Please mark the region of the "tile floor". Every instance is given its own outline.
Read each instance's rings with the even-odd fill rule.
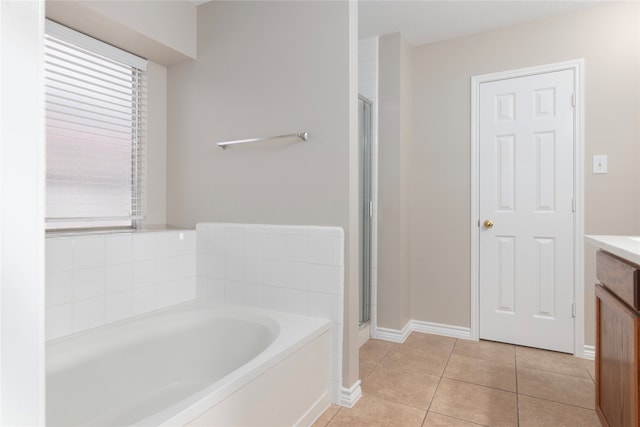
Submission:
[[[459,427],[488,426],[551,427],[580,427],[601,426],[594,411],[594,362],[559,353],[486,341],[476,342],[413,332],[402,345],[378,340],[370,340],[360,348],[360,374],[362,381],[363,396],[352,409],[331,405],[312,427],[356,426]]]

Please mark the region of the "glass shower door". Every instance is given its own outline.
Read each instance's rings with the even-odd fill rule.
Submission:
[[[371,284],[371,267],[372,219],[373,207],[371,185],[371,167],[372,159],[371,148],[372,114],[372,102],[359,95],[359,158],[361,177],[359,186],[361,226],[360,233],[360,268],[359,301],[359,322],[361,326],[370,320]]]

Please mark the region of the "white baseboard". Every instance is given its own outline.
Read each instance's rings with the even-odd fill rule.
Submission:
[[[584,349],[583,356],[585,359],[594,360],[595,360],[595,346],[585,345],[584,344]]]
[[[471,332],[470,328],[437,323],[414,320],[410,320],[410,325],[411,331],[413,331],[438,335],[469,340],[471,339]]]
[[[393,329],[389,328],[377,327],[375,330],[375,336],[374,338],[397,343],[404,343],[411,331],[411,321],[409,321],[403,328],[402,330]]]
[[[375,334],[374,338],[397,343],[404,343],[411,332],[415,332],[426,333],[462,339],[471,339],[471,328],[428,322],[415,320],[411,320],[400,330],[379,327],[375,328]]]
[[[361,382],[362,381],[358,380],[349,388],[342,387],[341,389],[339,405],[352,408],[362,396]]]

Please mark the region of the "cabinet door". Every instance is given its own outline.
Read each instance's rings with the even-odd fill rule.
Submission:
[[[638,407],[639,389],[639,366],[640,315],[632,310],[601,285],[596,285],[596,314],[597,318],[596,339],[596,410],[600,419],[604,426],[613,427],[640,427],[640,419]]]

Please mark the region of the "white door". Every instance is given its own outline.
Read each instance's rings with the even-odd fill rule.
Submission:
[[[566,70],[484,83],[480,85],[479,169],[480,239],[479,264],[480,338],[573,353],[574,215],[574,185],[573,160],[574,140],[574,71]]]

